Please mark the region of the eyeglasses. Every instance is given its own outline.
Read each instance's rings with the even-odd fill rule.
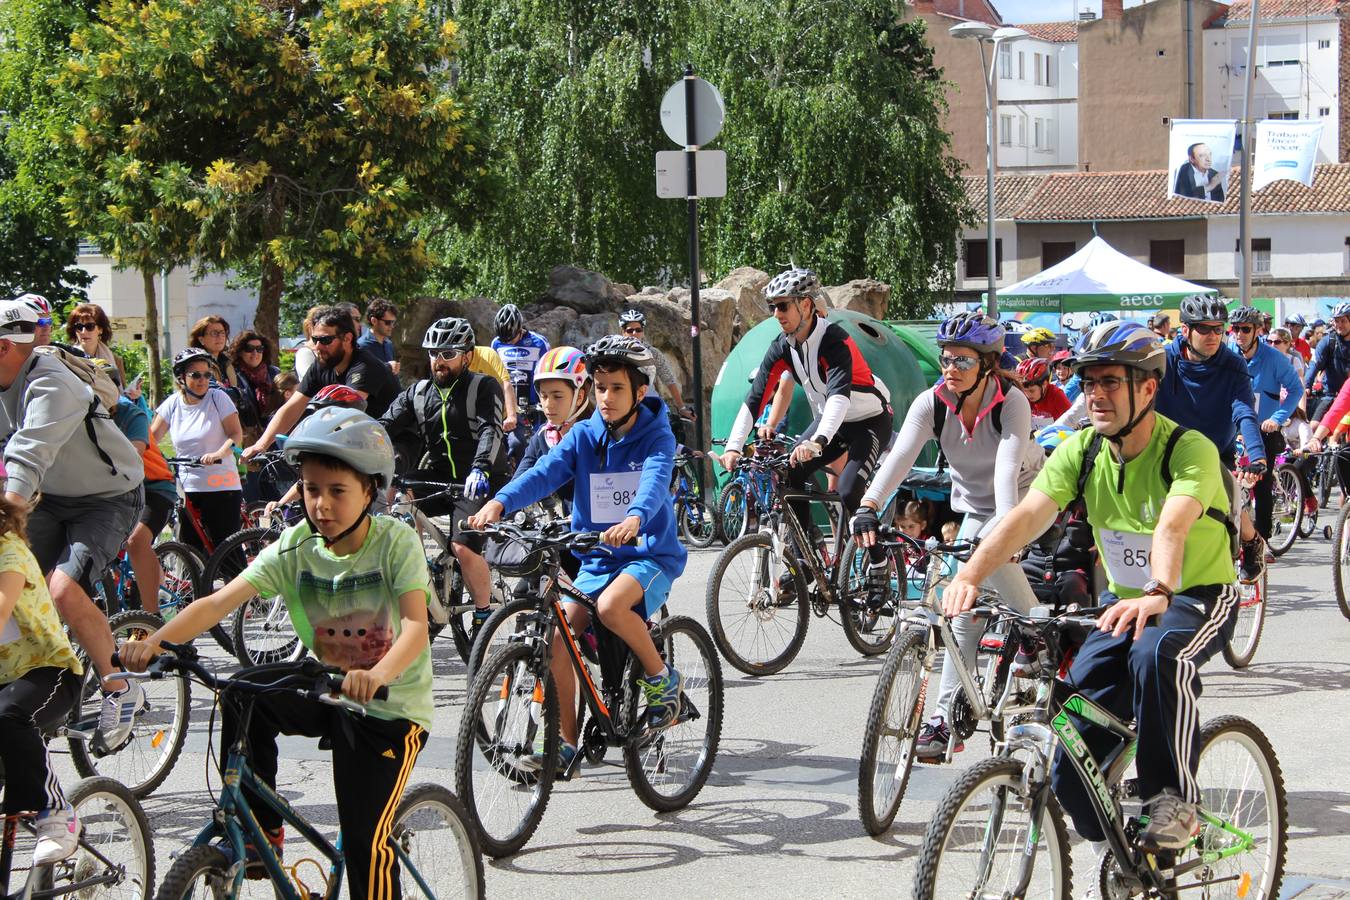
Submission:
[[[1274,346],[1277,346],[1289,344],[1290,341],[1283,339],[1274,339],[1269,342]]]
[[[769,303],[768,307],[770,314],[783,313],[792,306],[793,302],[794,301],[788,300],[773,303]]]
[[[387,326],[392,327],[396,325],[396,318],[381,318],[380,320],[383,324]]]
[[[447,361],[451,361],[468,352],[463,350],[455,350],[437,350],[430,353],[431,360]]]
[[[635,335],[640,335],[644,333],[644,329],[640,327],[632,327],[630,328],[625,328],[623,333],[630,336]]]
[[[244,353],[263,353],[265,348],[263,344],[251,344],[243,347],[242,349]]]
[[[1116,376],[1109,376],[1098,378],[1083,376],[1080,382],[1082,391],[1085,395],[1093,393],[1097,389],[1101,389],[1104,393],[1111,394],[1117,392],[1127,379]]]
[[[228,336],[228,332],[222,329],[211,329],[204,332],[204,337],[211,337],[215,338]]]
[[[959,371],[968,371],[974,368],[978,365],[979,361],[977,357],[957,356],[952,356],[944,354],[939,357],[939,361],[941,368],[954,368]]]
[[[1201,335],[1222,335],[1226,327],[1221,323],[1216,324],[1192,324],[1187,326],[1194,332]]]
[[[1255,327],[1248,325],[1234,325],[1231,330],[1234,334],[1249,334],[1255,332]]]
[[[74,324],[72,327],[75,332],[80,333],[86,331],[95,331],[99,330],[98,324],[94,322],[80,322]]]
[[[186,373],[184,377],[189,380],[206,380],[210,378],[209,372],[203,371],[191,371]]]
[[[333,334],[335,335],[312,335],[310,339],[313,343],[322,346],[326,346],[339,339],[339,335]]]

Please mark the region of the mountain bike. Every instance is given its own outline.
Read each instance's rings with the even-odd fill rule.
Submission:
[[[211,820],[170,867],[158,891],[157,900],[172,900],[203,895],[236,897],[244,887],[246,844],[256,848],[276,896],[282,900],[333,900],[341,894],[344,869],[340,838],[332,843],[295,808],[254,774],[246,737],[256,698],[268,694],[292,694],[335,707],[353,715],[365,715],[364,707],[338,695],[342,680],[339,671],[310,658],[243,669],[230,678],[219,678],[201,664],[192,646],[163,643],[164,652],[142,673],[129,673],[129,677],[153,680],[165,677],[189,677],[241,708],[240,738],[228,749],[223,785],[215,803]],[[439,785],[421,784],[407,789],[394,814],[389,844],[399,864],[402,896],[481,898],[485,893],[481,855],[455,795]],[[328,861],[327,869],[314,862],[321,884],[313,887],[302,880],[300,864],[284,867],[257,820],[247,789],[291,826],[298,835]],[[387,688],[380,688],[375,697],[387,698]]]
[[[33,815],[3,816],[3,837],[0,841],[0,896],[7,900],[43,900],[66,897],[100,900],[104,898],[129,898],[150,900],[154,890],[154,850],[148,821],[136,797],[121,783],[108,777],[83,778],[65,793],[83,828],[74,855],[62,861],[38,867],[30,865],[37,838]],[[11,885],[17,875],[23,883],[11,894]],[[0,768],[0,786],[5,776]]]
[[[1302,527],[1306,506],[1311,496],[1305,489],[1304,480],[1290,460],[1290,455],[1287,448],[1277,456],[1273,467],[1274,481],[1272,486],[1274,499],[1272,533],[1269,545],[1273,554],[1278,557],[1288,551],[1299,537]]]
[[[163,575],[158,593],[158,614],[167,621],[194,599],[203,562],[194,548],[176,541],[161,541],[153,546]],[[131,609],[142,609],[140,591],[125,545],[101,578],[94,583],[95,602],[112,614]]]
[[[518,543],[527,552],[508,574],[534,578],[534,618],[484,661],[474,677],[457,738],[455,782],[486,853],[496,858],[516,853],[537,830],[553,788],[560,750],[558,692],[550,671],[555,633],[564,636],[562,647],[577,676],[580,750],[562,777],[570,778],[585,760],[600,763],[609,747],[621,748],[629,783],[642,802],[658,812],[685,808],[701,790],[715,761],[723,714],[723,683],[716,653],[707,632],[693,619],[675,615],[651,628],[651,637],[666,663],[679,669],[684,679],[675,723],[654,732],[646,727],[646,702],[636,683],[643,671],[625,644],[602,627],[593,598],[559,585],[560,555],[565,549],[582,555],[603,549],[598,532],[572,533],[564,521],[533,529],[501,522],[484,531],[490,538]],[[583,604],[591,614],[592,628],[580,635],[573,635],[562,610],[563,599]],[[542,766],[532,758],[542,751]]]
[[[706,503],[703,486],[704,479],[700,470],[703,465],[704,453],[678,445],[672,472],[671,491],[673,498],[675,515],[680,534],[686,544],[696,549],[705,549],[715,541],[718,533],[715,504]]]
[[[724,543],[728,543],[758,529],[759,518],[772,508],[774,484],[770,471],[764,460],[790,450],[791,442],[781,436],[769,441],[758,441],[748,444],[735,470],[721,491],[718,517],[719,529]]]
[[[888,577],[873,596],[863,596],[856,580],[858,554],[847,554],[848,565],[837,565],[845,547],[843,500],[838,493],[822,491],[809,484],[800,490],[785,484],[789,455],[778,454],[764,460],[773,484],[773,505],[761,517],[759,531],[736,539],[721,552],[710,577],[706,597],[707,618],[718,650],[733,667],[747,674],[759,676],[778,673],[794,659],[804,642],[811,614],[825,618],[833,606],[840,610],[840,622],[852,646],[867,655],[884,653],[894,640],[899,601],[898,581],[904,578],[903,570],[888,553]],[[833,539],[828,541],[799,519],[791,503],[800,500],[824,506],[830,516]]]
[[[996,632],[985,634],[973,666],[967,667],[956,652],[951,622],[941,611],[939,588],[954,577],[957,562],[967,560],[976,546],[971,540],[928,546],[923,591],[916,608],[908,611],[902,623],[903,629],[884,662],[869,705],[859,766],[858,799],[860,816],[868,833],[876,836],[889,828],[898,812],[914,760],[915,745],[924,717],[926,697],[939,650],[946,649],[944,665],[955,666],[961,687],[950,712],[953,740],[948,742],[946,762],[950,763],[955,747],[972,736],[981,722],[990,722],[991,740],[996,744],[1003,739],[1003,724],[998,707],[1008,699],[1003,696],[1017,645]],[[883,529],[879,538],[899,550],[918,543],[893,529]]]
[[[1008,734],[997,755],[968,769],[943,797],[925,835],[911,894],[919,900],[945,900],[952,897],[1071,897],[1071,859],[1067,828],[1050,786],[1051,763],[1059,748],[1085,785],[1110,850],[1096,872],[1098,896],[1109,898],[1158,897],[1219,895],[1274,900],[1279,894],[1287,841],[1287,805],[1281,770],[1267,737],[1251,722],[1232,715],[1205,722],[1199,733],[1200,832],[1181,852],[1156,854],[1141,850],[1135,842],[1147,820],[1141,808],[1137,781],[1124,777],[1134,762],[1137,736],[1131,727],[1055,677],[1095,622],[1096,609],[1053,617],[1023,615],[1003,605],[989,607],[1018,640],[1039,641],[1047,662],[1037,680],[1033,702],[1003,708]],[[1071,716],[1109,731],[1118,741],[1101,759],[1088,747]]]
[[[1269,565],[1262,564],[1260,577],[1252,583],[1239,579],[1240,600],[1232,613],[1233,623],[1232,633],[1222,647],[1223,656],[1230,666],[1236,669],[1246,668],[1253,660],[1262,635],[1266,612],[1269,582]],[[1254,515],[1251,489],[1243,487],[1240,491],[1241,508],[1246,509]],[[1247,549],[1241,548],[1237,562],[1239,566]]]

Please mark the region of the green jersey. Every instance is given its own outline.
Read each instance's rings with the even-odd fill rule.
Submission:
[[[430,596],[429,574],[421,541],[411,526],[391,517],[371,516],[369,533],[359,549],[346,557],[333,554],[304,522],[288,528],[250,564],[242,575],[262,597],[282,596],[299,639],[321,662],[341,668],[368,670],[382,659],[401,633],[400,596],[412,590]],[[430,651],[428,645],[396,681],[388,685],[389,699],[367,704],[368,714],[385,720],[409,720],[430,731],[433,707]]]
[[[1108,577],[1110,591],[1124,598],[1139,596],[1150,578],[1152,537],[1165,501],[1172,496],[1191,496],[1205,508],[1228,509],[1229,501],[1215,445],[1196,430],[1184,433],[1174,446],[1169,467],[1172,477],[1170,488],[1162,474],[1162,461],[1168,438],[1178,426],[1171,420],[1156,414],[1153,432],[1145,451],[1125,464],[1124,489],[1120,491],[1121,466],[1107,442],[1097,455],[1083,489],[1087,513]],[[1227,585],[1236,581],[1227,529],[1221,522],[1203,513],[1186,534],[1180,584],[1173,586],[1179,594],[1199,585]],[[1095,432],[1089,427],[1068,438],[1049,458],[1031,487],[1051,498],[1061,510],[1074,499],[1085,451]]]

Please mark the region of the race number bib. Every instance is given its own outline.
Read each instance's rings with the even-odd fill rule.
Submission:
[[[637,494],[640,482],[641,472],[621,472],[617,473],[591,473],[590,481],[591,518],[595,523],[604,525],[617,524],[627,517],[627,511]]]
[[[1152,535],[1102,529],[1101,534],[1101,545],[1106,567],[1112,581],[1119,586],[1142,589],[1151,578],[1151,557]]]

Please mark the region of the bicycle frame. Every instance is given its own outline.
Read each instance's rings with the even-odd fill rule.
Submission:
[[[778,519],[789,526],[789,536],[797,550],[797,555],[807,566],[821,595],[827,603],[836,603],[839,599],[816,549],[812,546],[805,528],[791,506],[792,501],[811,501],[834,504],[839,508],[841,527],[844,513],[843,500],[837,492],[823,492],[810,489],[783,491],[774,475],[776,502],[768,517],[768,523],[761,521],[761,532],[769,532],[773,541],[775,554],[778,559],[784,559],[784,543],[776,525]],[[842,554],[844,543],[844,528],[838,527],[833,536],[833,559],[837,561]],[[774,572],[774,577],[781,573]]]

